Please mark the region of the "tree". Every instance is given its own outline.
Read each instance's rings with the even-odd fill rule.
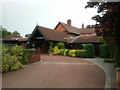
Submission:
[[[25,37],[30,37],[31,34],[25,34]]]
[[[88,2],[86,7],[84,8],[97,8],[98,13],[100,13],[103,15],[97,15],[91,18],[95,20],[97,24],[96,23],[95,28],[97,35],[102,36],[103,36],[103,37],[107,43],[109,43],[112,47],[114,44],[115,49],[114,47],[114,57],[116,64],[116,66],[120,66],[120,38],[119,40],[120,34],[120,2],[107,2],[107,0],[101,0],[104,2]]]
[[[17,31],[13,31],[15,32],[11,32],[17,34],[19,37],[20,35],[21,34]]]
[[[11,34],[11,32],[7,31],[7,29],[2,27],[1,25],[0,29],[0,33],[1,35],[0,36],[3,36],[1,37],[0,38],[4,38]]]

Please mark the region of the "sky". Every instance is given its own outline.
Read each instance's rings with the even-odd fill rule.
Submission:
[[[73,27],[74,26],[80,28],[82,27],[82,23],[84,23],[85,26],[90,24],[91,25],[97,23],[93,20],[90,19],[97,14],[97,11],[98,10],[89,8],[85,9],[86,4],[87,6],[87,1],[90,1],[88,0],[3,0],[1,4],[0,2],[0,12],[3,14],[0,14],[0,25],[6,28],[7,30],[12,32],[16,30],[17,31],[24,37],[25,34],[31,34],[37,24],[38,25],[43,26],[49,28],[54,29],[56,25],[57,25],[59,21],[62,22],[66,23],[68,19],[71,19]]]

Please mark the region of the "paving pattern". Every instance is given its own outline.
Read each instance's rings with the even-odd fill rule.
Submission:
[[[25,66],[23,69],[16,71],[8,72],[3,74],[3,79],[2,84],[3,82],[3,88],[104,88],[105,86],[105,81],[106,79],[104,71],[99,67],[95,64],[87,60],[82,59],[78,58],[75,58],[63,56],[56,56],[46,55],[42,55],[42,60],[39,62]]]

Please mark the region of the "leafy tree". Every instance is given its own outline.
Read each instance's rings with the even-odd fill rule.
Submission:
[[[25,34],[25,37],[30,37],[31,34]]]
[[[97,24],[95,26],[95,30],[96,28],[97,35],[102,36],[103,36],[103,37],[107,42],[108,43],[112,46],[114,45],[115,49],[114,47],[114,57],[116,64],[116,66],[120,66],[120,38],[119,40],[120,34],[120,2],[109,2],[106,0],[101,0],[104,2],[88,2],[86,8],[97,8],[98,13],[100,13],[103,15],[97,15],[92,18],[93,19],[95,20]]]
[[[11,32],[17,34],[19,37],[20,35],[21,34],[17,31],[13,31],[15,32]]]
[[[1,37],[0,38],[4,38],[12,33],[6,30],[8,29],[2,27],[1,25],[0,30],[0,35]]]

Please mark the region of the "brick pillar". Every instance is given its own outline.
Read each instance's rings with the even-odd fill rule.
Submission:
[[[41,52],[40,48],[36,50],[33,50],[33,51],[29,59],[29,61],[30,63],[37,62],[41,60]]]
[[[120,67],[118,68],[116,68],[116,78],[117,86],[117,90],[120,90]]]

